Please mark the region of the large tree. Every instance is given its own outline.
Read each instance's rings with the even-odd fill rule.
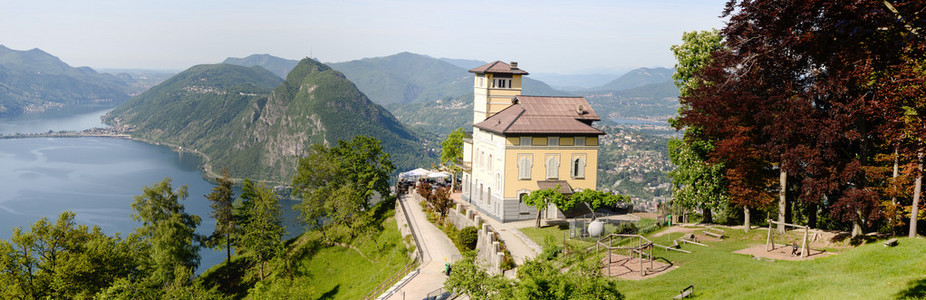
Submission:
[[[184,205],[180,202],[188,197],[188,186],[184,185],[177,190],[173,189],[170,177],[163,180],[151,186],[144,186],[142,195],[135,196],[131,206],[134,211],[132,217],[143,225],[136,229],[135,233],[140,239],[142,244],[149,250],[150,268],[150,282],[157,285],[162,284],[166,285],[178,281],[189,283],[190,278],[182,274],[192,274],[198,265],[200,260],[198,242],[199,238],[195,231],[201,220],[199,216],[186,213]]]
[[[680,140],[672,138],[669,142],[669,156],[672,163],[678,167],[669,174],[673,181],[673,204],[683,208],[702,208],[703,222],[712,223],[712,210],[722,207],[726,202],[722,162],[708,162],[707,155],[713,147],[712,141],[697,134],[698,128],[680,123],[674,118],[671,122],[678,130],[685,129],[684,139]],[[699,74],[701,69],[711,62],[713,53],[724,49],[722,38],[717,30],[710,31],[695,31],[683,33],[681,44],[670,47],[676,58],[675,72],[673,78],[680,91],[680,96],[689,97],[696,88],[712,84]],[[687,102],[683,101],[679,111],[680,115],[692,109]],[[744,207],[748,217],[748,207]]]
[[[394,170],[389,154],[383,151],[379,141],[374,138],[366,136],[357,136],[348,141],[338,141],[337,145],[330,148],[319,144],[312,145],[308,156],[300,159],[296,175],[293,179],[293,193],[303,199],[298,208],[302,211],[302,221],[311,229],[320,229],[324,235],[326,227],[344,225],[352,229],[350,234],[354,235],[361,232],[367,218],[367,213],[375,194],[385,197],[389,192],[388,178]]]
[[[235,229],[235,222],[233,213],[234,193],[231,180],[226,168],[221,169],[222,177],[215,178],[217,183],[210,193],[204,196],[211,202],[212,211],[211,215],[216,221],[215,229],[209,239],[211,246],[218,250],[222,249],[226,250],[226,265],[230,265],[231,249],[232,242]]]
[[[285,228],[282,224],[281,208],[276,195],[272,189],[262,184],[255,184],[247,179],[242,189],[242,199],[239,203],[239,218],[246,220],[239,229],[238,248],[251,255],[257,260],[259,277],[262,281],[265,276],[264,268],[267,262],[274,258],[283,248],[282,238],[285,233]]]

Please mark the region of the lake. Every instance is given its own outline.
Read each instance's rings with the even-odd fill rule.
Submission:
[[[178,154],[168,148],[125,139],[82,137],[78,138],[29,138],[0,140],[0,203],[0,238],[8,240],[14,227],[22,227],[25,231],[33,223],[44,216],[53,222],[65,210],[75,211],[77,223],[100,226],[107,234],[120,233],[124,237],[141,224],[131,219],[131,204],[135,195],[140,195],[143,187],[155,184],[167,177],[171,177],[175,190],[182,185],[189,185],[189,197],[183,203],[188,213],[198,215],[203,219],[196,232],[209,235],[216,224],[209,216],[211,210],[209,201],[204,197],[215,186],[202,178],[200,170],[201,158],[191,154]],[[201,252],[202,260],[197,274],[224,260],[224,252],[204,248]],[[295,201],[283,201],[283,210],[290,237],[302,231],[291,208]],[[37,120],[27,120],[28,124],[18,123],[11,126],[27,130],[47,131],[49,129],[35,129],[50,124]],[[93,123],[64,118],[53,122],[68,124],[86,124]],[[96,112],[96,121],[107,110]],[[71,127],[52,130],[83,130]],[[87,120],[87,115],[73,117]]]
[[[52,112],[39,115],[25,115],[12,118],[0,118],[0,134],[7,135],[12,135],[18,133],[26,134],[31,133],[41,133],[51,131],[60,131],[64,130],[73,131],[79,131],[92,128],[110,127],[101,121],[101,116],[115,108],[105,106],[85,108],[86,112],[74,114],[69,114],[61,112]]]

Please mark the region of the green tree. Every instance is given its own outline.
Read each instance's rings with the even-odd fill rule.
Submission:
[[[296,175],[293,179],[293,193],[303,199],[298,208],[302,211],[302,220],[311,230],[318,229],[324,234],[327,227],[345,225],[352,229],[351,235],[361,233],[366,220],[372,198],[377,193],[382,196],[389,195],[388,177],[395,169],[389,158],[389,154],[384,152],[377,139],[366,136],[356,136],[348,141],[338,141],[337,145],[330,148],[317,144],[312,146],[307,157],[300,159]]]
[[[711,147],[711,142],[697,137],[698,128],[687,128],[683,140],[673,139],[669,141],[669,153],[670,159],[678,168],[669,174],[673,181],[673,203],[684,208],[701,208],[704,221],[708,223],[712,222],[711,210],[721,207],[726,201],[723,182],[723,165],[707,163],[707,155]],[[693,31],[683,33],[682,44],[670,46],[677,60],[675,67],[676,71],[673,75],[676,84],[679,88],[681,97],[687,97],[700,86],[711,84],[698,75],[702,68],[711,62],[713,53],[724,49],[723,40],[717,29],[709,31]],[[679,109],[679,115],[684,115],[691,107],[683,104]],[[670,122],[678,129],[682,129],[681,125],[673,118]],[[748,208],[744,208],[746,215],[746,223],[748,224]]]
[[[216,221],[216,226],[212,234],[209,239],[211,246],[218,250],[225,249],[227,254],[226,259],[226,265],[230,265],[231,248],[235,226],[233,211],[234,193],[232,187],[232,183],[227,169],[221,169],[222,177],[216,178],[217,184],[210,193],[205,196],[211,203],[212,212],[211,215]]]
[[[463,259],[458,261],[452,265],[452,271],[450,275],[444,283],[445,289],[457,294],[465,294],[471,299],[477,300],[484,299],[493,299],[498,298],[500,290],[510,290],[511,282],[506,278],[500,275],[490,276],[476,265],[472,256],[468,256]]]
[[[455,191],[456,174],[462,170],[458,164],[462,164],[463,154],[463,139],[466,135],[463,128],[459,127],[451,132],[448,136],[447,139],[441,142],[441,161],[443,165],[443,168],[450,171],[452,175],[451,188],[451,192]]]
[[[527,195],[524,200],[524,203],[530,206],[537,208],[538,212],[535,227],[540,228],[541,226],[541,217],[544,210],[551,204],[562,210],[566,210],[570,208],[575,204],[571,201],[560,192],[560,187],[558,184],[555,188],[536,190]]]
[[[594,212],[598,209],[605,206],[613,206],[619,202],[630,203],[630,196],[618,195],[605,192],[597,191],[593,189],[586,189],[570,195],[571,201],[578,203],[584,203],[593,213],[593,221],[595,218]]]
[[[142,245],[149,249],[150,268],[149,283],[155,285],[165,285],[180,280],[189,284],[189,278],[176,278],[176,275],[191,272],[198,266],[200,259],[198,252],[199,248],[196,242],[199,238],[195,231],[201,220],[199,216],[187,214],[181,201],[188,196],[188,186],[184,185],[177,190],[173,190],[170,177],[163,180],[151,186],[144,186],[142,195],[135,196],[131,206],[135,212],[132,216],[134,220],[142,222],[142,226],[136,229],[135,234],[140,238]]]
[[[248,207],[241,208],[242,218],[248,220],[241,225],[238,248],[254,256],[258,263],[259,277],[262,281],[265,277],[264,268],[267,262],[274,258],[283,248],[282,238],[285,233],[285,228],[282,224],[281,208],[276,195],[271,188],[261,184],[254,185],[250,180],[246,180],[242,192],[242,203],[251,203]]]

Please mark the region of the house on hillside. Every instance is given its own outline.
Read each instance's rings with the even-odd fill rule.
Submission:
[[[469,70],[475,74],[474,87],[474,119],[471,138],[464,139],[462,191],[462,199],[486,214],[500,221],[505,222],[536,218],[537,209],[524,204],[523,198],[532,191],[560,186],[561,191],[567,194],[584,189],[596,188],[598,155],[598,138],[605,133],[591,125],[600,118],[583,97],[521,96],[522,77],[529,73],[518,68],[516,61],[509,64],[498,61]],[[563,217],[563,212],[551,206],[546,212],[546,218]]]

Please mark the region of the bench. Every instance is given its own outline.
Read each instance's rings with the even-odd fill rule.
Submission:
[[[892,247],[897,245],[898,244],[898,240],[897,238],[893,238],[884,242],[884,246],[887,247]]]
[[[679,295],[678,295],[672,298],[675,299],[681,299],[686,298],[692,295],[693,293],[693,284],[692,284],[680,291]]]

